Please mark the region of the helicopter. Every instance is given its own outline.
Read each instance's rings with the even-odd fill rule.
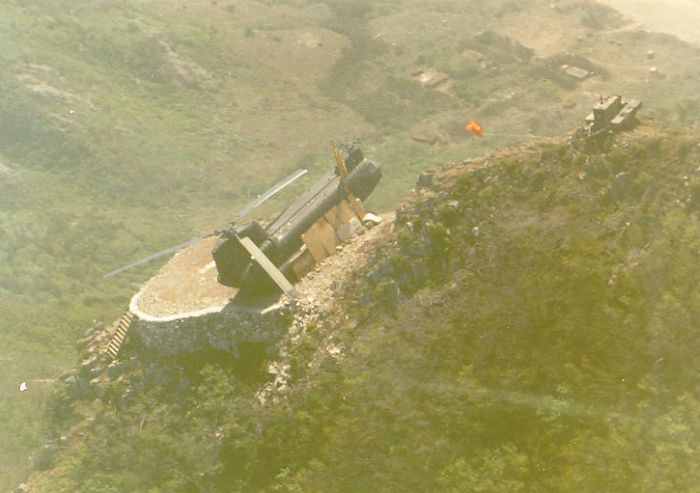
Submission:
[[[218,235],[218,242],[211,253],[217,270],[217,281],[224,286],[234,287],[245,293],[259,295],[282,291],[292,297],[298,296],[292,284],[297,282],[318,263],[335,252],[338,245],[350,238],[355,231],[368,221],[362,203],[374,190],[382,177],[381,166],[365,157],[356,141],[338,146],[331,142],[336,165],[265,226],[256,220],[245,223],[242,222],[252,211],[306,173],[306,169],[298,170],[275,185],[241,210],[225,229],[214,231],[200,238],[181,243],[111,272],[103,277],[109,277],[183,249],[207,237]]]

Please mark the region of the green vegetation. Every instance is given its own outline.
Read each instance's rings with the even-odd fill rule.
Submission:
[[[147,364],[144,370],[112,384],[101,399],[105,406],[79,446],[56,454],[56,468],[38,482],[39,492],[106,492],[329,491],[424,491],[583,491],[660,492],[691,491],[699,479],[693,466],[700,454],[695,433],[699,405],[691,390],[698,386],[695,325],[700,231],[697,225],[697,168],[699,135],[643,130],[605,154],[587,155],[560,141],[513,149],[471,164],[448,168],[434,177],[436,185],[401,208],[395,245],[379,253],[346,291],[343,310],[292,347],[292,385],[281,402],[262,406],[255,400],[258,379],[213,363],[196,372],[167,362]],[[77,404],[63,397],[52,407],[56,432],[65,429]],[[346,348],[340,360],[318,350],[330,333]],[[392,294],[397,285],[402,293],[397,305]]]
[[[241,488],[313,491],[341,458],[325,458],[335,450],[351,450],[349,430],[375,418],[376,408],[354,418],[339,394],[358,406],[361,383],[374,375],[331,364],[326,376],[308,376],[311,388],[286,410],[260,410],[251,403],[254,390],[221,368],[203,376],[222,390],[211,403],[196,385],[181,401],[164,391],[141,391],[134,408],[124,414],[106,410],[83,444],[56,458],[41,448],[48,432],[62,434],[59,424],[72,424],[85,410],[53,406],[51,427],[40,415],[53,379],[75,363],[77,337],[96,320],[107,324],[120,315],[133,291],[157,268],[157,264],[107,281],[102,274],[150,253],[225,224],[239,207],[296,166],[307,166],[315,176],[331,163],[327,139],[360,138],[367,153],[384,164],[385,180],[369,206],[382,210],[391,209],[414,184],[418,173],[442,163],[485,153],[529,132],[552,135],[577,126],[591,104],[590,94],[618,92],[645,100],[645,110],[669,126],[697,124],[697,51],[671,38],[618,30],[618,19],[598,9],[586,17],[588,2],[566,0],[555,10],[539,2],[445,0],[440,2],[311,0],[216,2],[112,0],[93,2],[77,0],[0,1],[0,163],[15,170],[0,177],[0,391],[0,433],[0,491],[13,487],[25,478],[30,465],[59,467],[45,478],[62,477],[53,491],[183,491],[202,486],[223,490],[225,477],[235,478]],[[446,462],[437,453],[434,482],[447,491],[465,477],[503,476],[502,488],[518,489],[524,451],[503,442],[481,456],[458,455]],[[542,53],[516,27],[536,18],[563,25],[560,49],[568,55]],[[556,70],[561,60],[589,61],[602,76],[587,82],[583,94]],[[417,68],[434,68],[452,78],[444,92],[423,87],[409,74]],[[208,428],[207,416],[219,408],[228,421],[233,400],[246,429],[238,434],[235,420],[225,423],[225,429]],[[655,48],[663,77],[649,81],[641,44]],[[141,436],[138,406],[157,410],[152,437]],[[373,304],[392,306],[392,283],[372,286]],[[477,140],[462,132],[465,121],[479,118],[487,130],[487,139]],[[259,213],[268,216],[309,182],[296,184]],[[503,199],[499,187],[490,184],[468,192],[486,201]],[[106,442],[108,433],[125,434],[122,458],[106,457],[115,444]],[[389,378],[400,370],[380,367],[380,358],[366,368]],[[655,171],[634,177],[635,188],[655,183]],[[415,135],[444,136],[435,146],[411,139]],[[435,241],[447,248],[453,241],[438,227]],[[309,435],[297,435],[293,429],[306,420],[321,428],[299,427]],[[289,440],[302,444],[297,451],[280,452]],[[54,390],[57,402],[71,402],[60,387]],[[18,394],[16,385],[27,379],[31,392]],[[359,470],[366,458],[346,457]],[[351,488],[357,471],[348,471],[346,488]],[[404,452],[396,448],[389,457],[398,463]],[[396,262],[413,263],[402,249]],[[415,357],[435,358],[417,346]],[[351,385],[346,395],[329,391]],[[597,34],[579,40],[592,26]],[[532,170],[534,182],[546,178]],[[99,468],[93,477],[86,466]]]

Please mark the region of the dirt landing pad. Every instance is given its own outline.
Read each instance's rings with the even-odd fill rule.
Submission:
[[[132,299],[130,305],[130,310],[142,320],[164,321],[203,315],[221,311],[237,293],[237,289],[224,286],[217,282],[217,272],[211,253],[219,238],[213,235],[179,252],[161,269],[157,275],[150,279]]]

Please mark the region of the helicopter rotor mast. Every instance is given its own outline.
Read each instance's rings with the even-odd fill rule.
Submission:
[[[348,173],[347,166],[338,148],[332,139],[330,143],[336,162],[336,168],[338,172],[340,183],[343,189],[347,201],[353,212],[362,223],[363,218],[362,215],[358,210],[356,200],[349,187],[346,180]]]

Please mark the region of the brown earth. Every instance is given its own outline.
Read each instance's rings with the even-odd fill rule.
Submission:
[[[219,308],[223,308],[236,293],[237,289],[224,286],[217,282],[217,272],[211,253],[219,238],[215,236],[210,236],[176,254],[156,275],[148,281],[132,301],[132,307],[152,317],[166,317]]]

